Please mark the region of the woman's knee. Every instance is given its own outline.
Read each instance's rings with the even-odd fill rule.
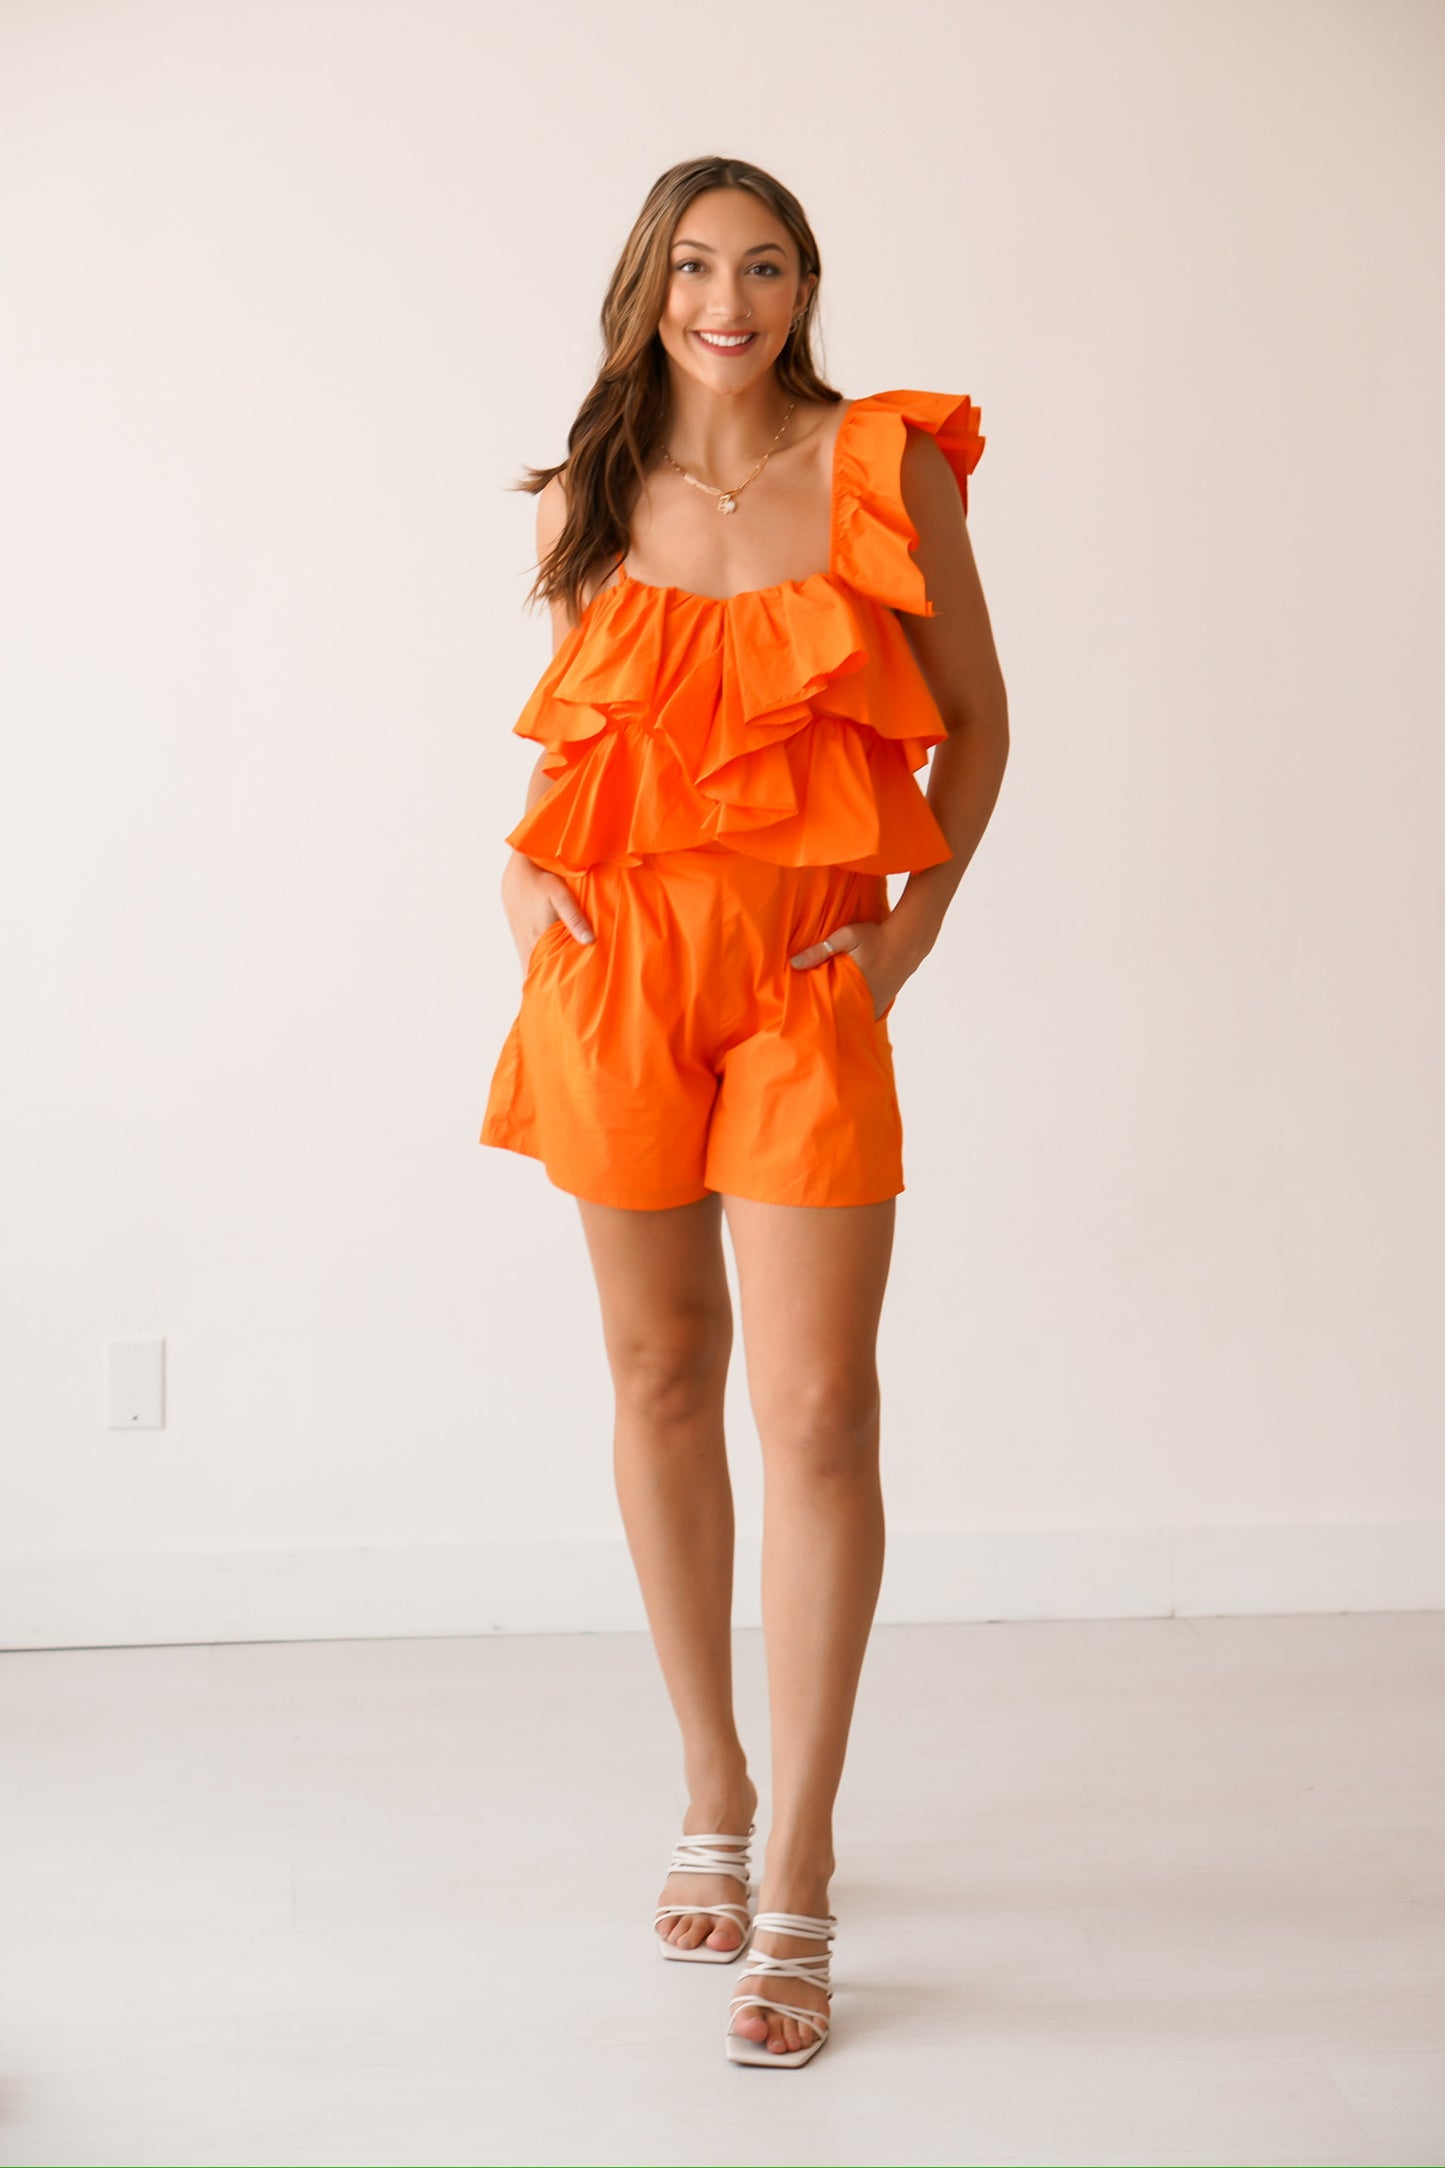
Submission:
[[[826,1481],[877,1474],[881,1399],[876,1366],[841,1365],[813,1375],[798,1375],[769,1392],[756,1412],[767,1472]]]
[[[725,1393],[732,1335],[730,1315],[709,1311],[695,1311],[612,1335],[607,1348],[619,1412],[638,1422],[661,1429],[684,1426],[720,1409]]]

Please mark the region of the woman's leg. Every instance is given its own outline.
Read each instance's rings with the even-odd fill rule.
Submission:
[[[615,1390],[614,1469],[620,1508],[664,1679],[680,1726],[689,1802],[682,1834],[747,1831],[758,1800],[736,1730],[733,1706],[731,1628],[734,1516],[724,1437],[724,1396],[733,1330],[722,1238],[720,1200],[712,1193],[693,1204],[666,1210],[633,1210],[578,1201],[601,1302],[604,1339]],[[741,1938],[735,1917],[702,1911],[661,1921],[658,1931],[682,1947],[735,1948]],[[730,1876],[685,1872],[668,1875],[658,1903],[742,1901],[743,1885]]]
[[[762,1446],[765,1480],[762,1593],[771,1710],[772,1814],[759,1908],[827,1916],[829,1879],[834,1869],[832,1820],[858,1683],[883,1572],[884,1518],[879,1469],[879,1391],[875,1345],[894,1239],[895,1199],[857,1207],[794,1207],[729,1197],[724,1200],[737,1261],[750,1396]],[[732,2029],[789,2050],[817,2038],[812,2028],[778,2013],[740,2005]],[[790,1979],[778,1984],[777,1999],[827,2011],[827,1993],[809,1983]],[[764,1932],[756,1946],[782,1956],[819,1954],[820,1942]]]

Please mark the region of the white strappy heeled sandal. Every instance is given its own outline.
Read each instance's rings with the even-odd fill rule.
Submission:
[[[725,1963],[735,1960],[747,1945],[750,1927],[750,1914],[746,1896],[750,1887],[749,1846],[757,1824],[751,1822],[746,1834],[710,1833],[685,1836],[672,1851],[668,1872],[726,1874],[742,1882],[745,1894],[744,1901],[697,1901],[658,1906],[654,1915],[654,1937],[664,1958],[685,1961]],[[734,1916],[741,1937],[735,1949],[709,1948],[705,1941],[690,1948],[677,1946],[657,1933],[657,1924],[665,1918],[700,1913]],[[738,1848],[730,1855],[718,1849],[723,1846]]]
[[[800,2067],[816,2054],[828,2036],[831,2020],[827,2012],[777,2001],[749,1990],[745,1983],[731,1999],[729,2029],[725,2036],[725,2053],[734,2062],[773,2067]],[[826,1944],[821,1952],[799,1957],[780,1957],[759,1949],[755,1941],[742,1980],[796,1978],[829,1991],[830,1945],[837,1922],[834,1916],[821,1917],[760,1910],[752,1921],[754,1937],[760,1931],[816,1939]],[[817,2037],[795,2050],[778,2051],[731,2030],[732,2014],[746,2004],[759,2004],[814,2028]]]

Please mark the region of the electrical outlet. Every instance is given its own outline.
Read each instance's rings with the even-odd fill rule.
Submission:
[[[107,1427],[114,1429],[164,1428],[164,1337],[139,1337],[110,1340],[107,1349]]]

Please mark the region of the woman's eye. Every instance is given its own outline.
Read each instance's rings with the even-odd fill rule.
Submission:
[[[748,267],[753,270],[761,270],[766,272],[771,279],[782,275],[778,266],[767,262],[760,262]],[[698,259],[687,259],[674,264],[674,271],[679,274],[695,266],[701,267]]]

